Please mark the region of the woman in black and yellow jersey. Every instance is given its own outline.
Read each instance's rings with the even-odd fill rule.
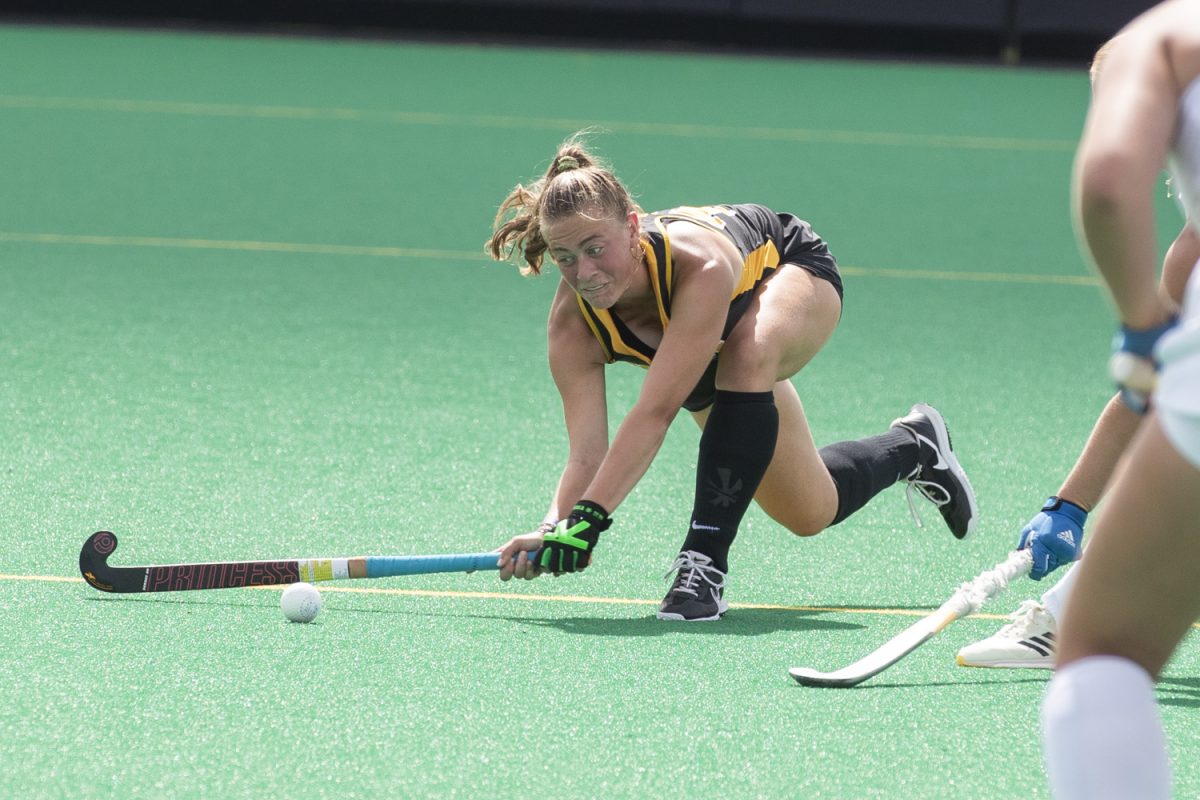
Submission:
[[[548,321],[549,364],[563,404],[570,453],[544,520],[535,532],[512,538],[501,550],[501,579],[573,572],[586,568],[601,533],[611,525],[611,515],[646,472],[678,410],[686,408],[701,426],[695,497],[671,587],[657,615],[665,620],[714,620],[727,610],[724,588],[730,546],[751,499],[795,535],[810,536],[846,518],[884,488],[902,480],[936,504],[956,538],[971,532],[976,512],[972,490],[952,451],[946,425],[937,410],[919,403],[881,435],[816,448],[791,377],[799,372],[829,339],[841,314],[842,285],[834,257],[806,221],[756,205],[720,205],[643,213],[620,180],[574,137],[560,147],[546,174],[530,186],[517,186],[501,206],[488,250],[495,259],[521,258],[524,272],[538,274],[548,254],[562,275]],[[648,369],[639,396],[609,443],[604,367],[623,360]]]

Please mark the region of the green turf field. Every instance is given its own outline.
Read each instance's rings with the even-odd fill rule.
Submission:
[[[1059,485],[1111,390],[1103,370],[1113,318],[1072,237],[1066,186],[1088,94],[1086,72],[839,62],[11,27],[0,29],[0,581],[0,796],[16,798],[399,797],[512,798],[1047,798],[1037,718],[1046,672],[959,669],[953,654],[1043,587],[1023,580],[978,617],[962,620],[890,670],[853,690],[805,689],[786,677],[789,665],[834,669],[859,658],[942,602],[958,584],[1004,558],[1023,523]],[[645,207],[751,201],[798,213],[829,241],[846,274],[846,313],[832,343],[797,380],[819,444],[879,432],[917,400],[941,407],[981,500],[982,531],[968,542],[953,541],[930,506],[916,529],[897,487],[847,522],[813,539],[796,540],[752,509],[734,551],[729,614],[721,623],[678,627],[652,617],[690,510],[697,429],[682,417],[585,575],[505,585],[488,573],[323,584],[326,609],[311,626],[284,622],[275,588],[113,597],[93,591],[78,578],[77,553],[88,533],[109,528],[122,538],[114,564],[489,550],[540,520],[566,451],[556,393],[545,368],[544,321],[555,278],[528,279],[481,256],[495,207],[516,181],[539,175],[560,139],[586,125]],[[1200,651],[1193,636],[1170,665],[1159,691],[1181,797],[1200,796]],[[633,401],[642,371],[620,365],[610,372],[613,419]],[[1178,220],[1163,197],[1163,244]]]

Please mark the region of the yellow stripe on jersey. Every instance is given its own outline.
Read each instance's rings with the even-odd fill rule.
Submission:
[[[640,365],[649,366],[651,358],[626,344],[612,319],[611,313],[607,310],[593,309],[588,306],[581,296],[577,295],[577,300],[586,322],[605,353],[606,360],[611,363],[619,356],[624,356],[635,361]]]
[[[581,296],[576,295],[577,302],[580,308],[585,321],[604,352],[606,362],[611,363],[615,360],[608,342],[611,338],[602,333],[584,301]]]
[[[606,327],[608,328],[612,337],[613,349],[616,354],[623,355],[635,359],[640,363],[648,367],[650,363],[650,358],[640,352],[625,345],[622,339],[616,334],[615,328],[609,320],[605,320]]]
[[[780,264],[780,255],[773,241],[768,241],[747,255],[744,261],[740,279],[732,295],[735,298],[744,292],[752,290],[765,273],[775,269]]]
[[[665,267],[665,272],[660,282],[659,275],[659,267],[653,246],[644,239],[640,242],[646,257],[646,262],[650,283],[654,294],[661,323],[665,329],[669,321],[668,303],[664,293],[669,292],[673,284],[673,261],[670,256],[669,240],[664,235],[664,244],[666,248]]]
[[[721,216],[732,213],[728,206],[713,206],[691,207],[683,206],[661,213],[655,220],[657,228],[662,232],[665,255],[667,286],[673,286],[673,261],[667,226],[672,220],[684,220],[719,233],[725,233],[725,221]],[[773,241],[769,241],[745,256],[739,281],[730,298],[734,298],[753,289],[766,272],[779,266],[780,255]],[[647,246],[647,250],[653,261],[653,249]],[[660,315],[664,308],[660,297]],[[664,326],[667,316],[663,315]],[[652,269],[651,274],[656,274],[656,270]]]
[[[707,206],[697,207],[681,206],[662,213],[660,218],[667,219],[679,219],[689,221],[718,232],[723,231],[725,227],[725,221],[721,218],[721,214],[731,214],[730,209],[726,206]]]
[[[749,301],[748,296],[766,275],[778,267],[782,259],[777,247],[766,231],[746,228],[755,220],[742,220],[736,207],[726,206],[688,207],[684,206],[653,214],[642,223],[647,226],[641,244],[645,257],[645,264],[653,293],[660,322],[665,332],[671,316],[673,291],[676,274],[668,225],[675,220],[687,221],[727,237],[745,254],[736,286],[732,293],[728,319],[736,321]],[[656,350],[640,340],[610,310],[593,308],[578,294],[579,306],[591,331],[601,346],[607,361],[624,360],[646,368],[650,364]],[[741,220],[740,224],[731,230],[729,220]]]

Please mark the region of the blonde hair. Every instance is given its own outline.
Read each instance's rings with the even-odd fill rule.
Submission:
[[[500,205],[493,226],[493,233],[484,248],[496,261],[523,261],[522,274],[540,274],[547,245],[541,233],[542,222],[577,214],[596,219],[620,219],[635,211],[641,211],[628,190],[615,174],[586,148],[583,141],[584,133],[580,131],[561,144],[544,175],[528,186],[518,184]]]

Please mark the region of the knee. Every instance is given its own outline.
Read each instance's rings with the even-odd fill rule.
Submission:
[[[817,535],[828,527],[832,519],[826,519],[824,515],[819,515],[811,513],[797,512],[785,515],[771,515],[774,519],[786,528],[793,534],[799,537],[808,537]]]
[[[779,357],[773,348],[762,342],[752,342],[734,332],[722,347],[718,365],[717,384],[719,388],[746,391],[752,391],[764,386],[769,387],[774,385],[778,373]]]
[[[761,509],[773,520],[797,536],[804,537],[814,536],[832,525],[837,513],[837,500],[832,481],[828,483],[827,490],[819,490],[822,484],[818,481],[808,480],[803,483],[809,491],[797,491],[794,485],[789,484],[786,488],[778,485],[760,490],[755,498]]]

